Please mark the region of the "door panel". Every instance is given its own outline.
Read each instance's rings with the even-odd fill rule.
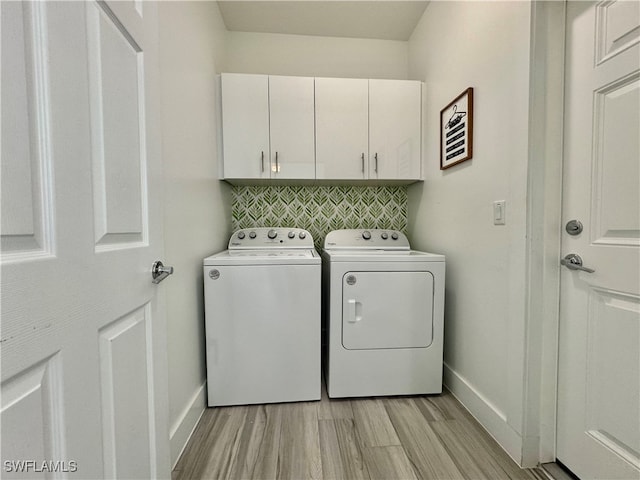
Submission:
[[[640,15],[640,3],[633,1],[606,1],[600,3],[596,8],[596,60],[598,65],[614,57],[623,51],[637,44],[640,39],[640,31],[638,28],[637,19]]]
[[[151,478],[152,468],[150,446],[153,441],[152,419],[149,413],[153,411],[153,397],[150,387],[151,377],[153,373],[150,353],[151,325],[150,310],[146,305],[99,330],[101,385],[103,408],[102,412],[103,428],[103,444],[106,478],[116,478],[119,472],[125,472],[133,478]],[[131,448],[131,444],[138,445],[136,449]]]
[[[596,91],[594,102],[594,144],[592,189],[593,193],[591,214],[592,236],[594,243],[614,245],[640,245],[640,192],[637,181],[640,176],[640,143],[637,139],[640,131],[640,122],[637,113],[640,102],[640,73],[636,72]]]
[[[619,292],[592,289],[590,293],[588,318],[589,318],[587,345],[589,352],[588,358],[586,388],[586,425],[588,434],[613,451],[632,462],[640,450],[639,425],[619,412],[636,412],[640,395],[640,352],[637,341],[640,337],[640,298]]]
[[[40,9],[30,3],[12,2],[2,6],[2,87],[1,91],[2,111],[2,149],[1,202],[2,206],[0,254],[4,262],[13,259],[17,261],[29,257],[51,254],[53,220],[51,200],[52,189],[50,173],[50,130],[47,91],[48,69],[45,40],[42,36],[34,34]]]
[[[433,337],[433,275],[429,272],[368,272],[347,272],[343,278],[343,291],[342,344],[347,349],[412,348],[429,347]]]
[[[586,267],[594,269],[593,273],[563,268],[561,274],[561,291],[558,396],[557,457],[583,480],[593,478],[622,479],[637,478],[640,474],[640,250],[640,123],[640,48],[638,42],[640,30],[640,13],[637,2],[606,1],[598,3],[569,2],[567,8],[567,41],[566,46],[563,205],[563,225],[575,218],[584,223],[584,231],[576,236],[563,231],[562,254],[576,253],[581,256]]]
[[[94,211],[96,243],[97,250],[135,246],[146,239],[146,168],[144,102],[144,56],[141,48],[130,35],[120,21],[95,4],[91,4],[87,13],[89,48],[90,96],[93,160]]]
[[[60,355],[55,355],[34,365],[3,383],[2,388],[2,431],[29,431],[30,435],[21,437],[21,441],[3,442],[3,460],[16,461],[31,459],[65,459],[66,444],[64,436],[64,418]],[[3,470],[7,472],[7,466],[3,461]],[[12,468],[18,469],[18,465],[10,464]],[[69,469],[74,467],[66,463]]]

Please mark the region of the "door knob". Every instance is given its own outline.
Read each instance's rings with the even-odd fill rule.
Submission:
[[[158,260],[153,263],[151,271],[152,275],[152,283],[157,284],[173,273],[174,269],[170,266],[164,266],[162,262]]]
[[[581,257],[577,254],[572,253],[567,255],[560,261],[561,265],[565,266],[571,270],[579,270],[584,271],[588,273],[594,273],[595,270],[584,266]]]

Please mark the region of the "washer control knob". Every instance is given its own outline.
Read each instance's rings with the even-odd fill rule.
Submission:
[[[363,239],[367,240],[371,239],[371,233],[369,231],[365,230],[362,234]]]
[[[251,231],[249,234],[249,236],[251,239],[255,239],[256,237],[257,236],[255,231]]]
[[[399,236],[397,232],[393,232],[391,236],[393,240],[398,240]]]
[[[239,231],[237,235],[238,239],[242,240],[242,239],[246,238],[244,237],[246,236],[244,231]]]
[[[381,237],[383,240],[387,240],[388,238],[388,234],[387,232],[383,232],[381,233]]]
[[[269,230],[267,235],[269,239],[275,239],[277,236],[277,232],[275,230],[271,229],[272,230]]]
[[[291,231],[288,234],[288,238],[291,239],[295,238],[295,232]]]
[[[306,233],[303,231],[302,230],[299,234],[299,238],[301,239],[305,239],[306,237]]]

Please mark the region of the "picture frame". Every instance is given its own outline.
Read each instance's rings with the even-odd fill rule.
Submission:
[[[465,90],[440,111],[441,130],[440,141],[440,169],[444,170],[472,158],[473,152],[473,88],[471,87]]]

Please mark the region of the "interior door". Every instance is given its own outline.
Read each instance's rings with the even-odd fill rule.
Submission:
[[[150,265],[162,255],[161,173],[157,101],[157,21],[155,4],[150,2],[5,2],[1,2],[2,34],[2,232],[1,433],[3,472],[30,478],[169,478],[165,328],[159,286],[151,283]]]
[[[562,255],[580,255],[584,267],[595,271],[580,270],[578,258],[567,257],[561,273],[561,295],[557,443],[557,458],[582,479],[630,479],[640,477],[640,151],[639,144],[640,120],[640,6],[639,2],[611,1],[596,3],[568,2],[565,83],[565,134],[563,223],[568,229],[563,232]]]

